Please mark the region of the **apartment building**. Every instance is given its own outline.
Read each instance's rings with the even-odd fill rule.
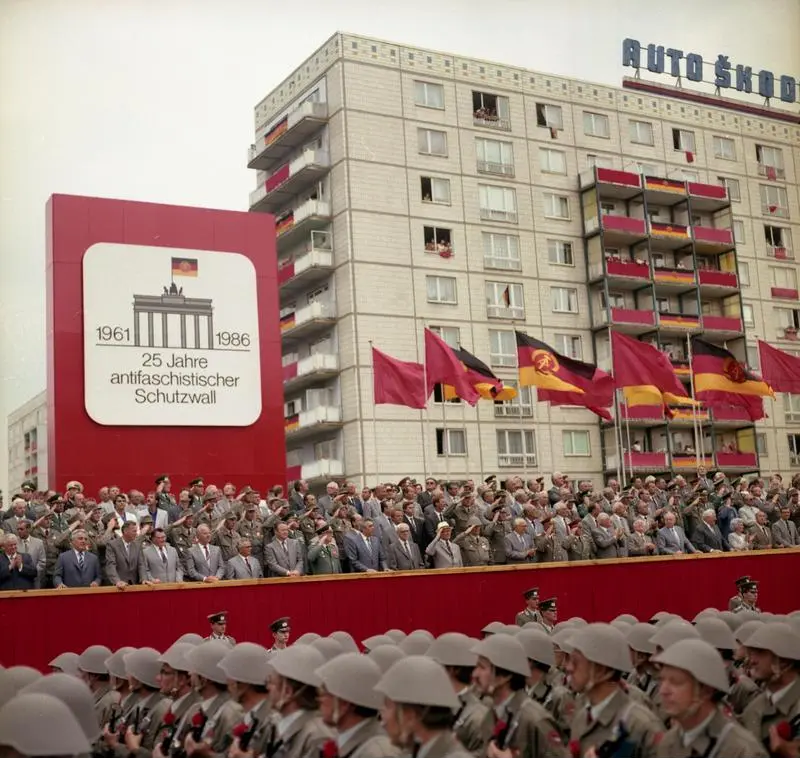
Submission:
[[[258,173],[249,208],[277,216],[288,476],[320,481],[340,475],[368,482],[410,474],[460,477],[560,471],[597,480],[618,470],[620,449],[627,449],[626,468],[640,473],[691,470],[701,463],[728,471],[789,471],[800,466],[800,396],[767,401],[769,418],[755,425],[736,414],[636,412],[618,407],[619,428],[580,408],[550,408],[524,387],[512,403],[444,403],[435,395],[425,412],[372,404],[371,344],[399,359],[423,361],[423,330],[427,327],[484,359],[505,382],[514,384],[516,373],[515,327],[543,340],[565,354],[610,367],[609,329],[620,329],[671,352],[677,371],[688,379],[687,334],[723,345],[758,370],[757,337],[789,351],[797,346],[800,312],[793,240],[799,240],[800,127],[796,118],[754,107],[747,114],[723,97],[692,102],[680,89],[611,87],[345,34],[335,34],[257,105],[248,165]]]
[[[30,480],[46,488],[48,482],[47,429],[47,393],[43,391],[11,413],[8,418],[8,474],[9,496],[17,493],[23,481]]]

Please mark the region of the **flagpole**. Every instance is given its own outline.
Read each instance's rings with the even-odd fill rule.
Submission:
[[[696,403],[691,341],[691,337],[688,331],[686,337],[687,349],[687,358],[689,363],[690,375],[690,388],[692,400],[695,402],[692,409],[693,415],[693,432],[695,436],[695,454],[697,467],[700,465],[700,457],[703,445],[700,415]],[[702,457],[704,464],[705,460],[704,454]]]
[[[375,461],[376,471],[375,480],[380,483],[381,474],[380,457],[377,433],[376,406],[374,393],[375,381],[374,354],[373,340],[369,340],[370,352],[373,359],[372,371],[373,375],[373,390],[372,413],[372,422],[373,442],[375,454]],[[365,478],[367,472],[365,471]]]
[[[421,420],[423,445],[423,476],[426,481],[430,470],[428,466],[428,456],[429,442],[428,438],[430,427],[429,406],[427,388],[427,352],[425,346],[425,332],[427,328],[423,320],[423,376],[425,399],[425,405],[424,412],[420,416]]]
[[[614,394],[614,430],[616,453],[617,463],[616,470],[618,483],[621,488],[625,485],[625,470],[624,466],[622,444],[621,440],[622,436],[621,430],[619,426],[620,412],[619,393],[615,387]],[[613,347],[613,342],[611,329],[609,327],[609,350],[612,375],[614,372]]]
[[[522,387],[519,380],[519,373],[518,371],[517,382],[517,392],[519,412],[519,422],[521,434],[521,443],[523,463],[523,472],[524,486],[527,487],[528,473],[527,454],[525,442],[525,429],[523,408]],[[516,334],[517,330],[515,321],[512,318],[512,330],[514,334],[514,341],[516,346]],[[513,409],[513,398],[510,405]],[[531,403],[533,415],[533,399]]]
[[[449,480],[450,472],[450,461],[449,438],[448,433],[446,408],[448,404],[445,395],[445,384],[439,384],[440,389],[442,406],[443,438],[443,444],[442,448],[444,453],[445,463],[445,478]]]

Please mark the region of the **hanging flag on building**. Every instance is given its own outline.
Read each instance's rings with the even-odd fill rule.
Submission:
[[[510,289],[510,285],[507,285],[504,289],[501,296],[502,302],[505,308],[510,308],[511,304]]]
[[[605,419],[612,420],[608,408],[613,405],[614,378],[594,365],[561,355],[545,343],[515,330],[518,358],[520,386],[532,386],[537,388],[538,399],[554,405],[571,405],[585,407]]]
[[[485,363],[471,353],[460,348],[453,351],[462,364],[467,374],[468,380],[473,388],[477,391],[481,398],[496,401],[505,401],[510,400],[517,396],[517,391],[514,387],[506,386],[491,370]],[[446,384],[443,388],[444,400],[452,400],[459,397],[454,387]]]
[[[372,347],[374,401],[376,405],[384,404],[397,405],[419,409],[425,408],[427,397],[425,387],[424,366],[419,363],[402,361],[389,356]]]
[[[198,260],[189,258],[177,258],[173,257],[171,261],[171,268],[172,276],[181,276],[198,277]]]
[[[449,385],[453,387],[456,395],[472,405],[476,403],[480,396],[470,382],[464,365],[456,355],[455,350],[430,330],[426,328],[424,333],[425,337],[425,371],[427,384],[425,397],[429,396],[436,384]]]
[[[694,161],[694,153],[691,151],[687,150],[686,152],[685,150],[685,156],[687,163],[693,163]]]
[[[762,378],[774,391],[795,394],[800,394],[800,358],[773,347],[760,339],[758,343]]]
[[[752,422],[765,417],[762,397],[775,397],[772,388],[764,381],[753,375],[727,350],[695,337],[691,339],[692,358],[691,365],[693,376],[695,398],[710,407],[731,406],[745,410]]]

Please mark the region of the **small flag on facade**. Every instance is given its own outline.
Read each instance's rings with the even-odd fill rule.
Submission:
[[[687,163],[693,163],[694,161],[694,155],[692,151],[685,151],[685,156]]]
[[[172,258],[171,267],[172,276],[181,276],[198,277],[198,260],[189,258]]]

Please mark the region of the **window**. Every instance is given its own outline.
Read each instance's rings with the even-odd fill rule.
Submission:
[[[435,384],[433,390],[433,402],[439,404],[445,402],[453,404],[458,404],[462,402],[461,398],[449,396],[445,397],[442,384]]]
[[[517,236],[483,231],[482,235],[484,254],[484,267],[489,268],[511,270],[521,270],[519,238]]]
[[[768,456],[766,434],[762,433],[757,433],[755,436],[756,447],[756,451],[759,456]]]
[[[779,339],[784,339],[787,335],[786,330],[792,330],[794,337],[800,329],[800,310],[797,309],[773,307],[774,320],[777,324],[776,334]]]
[[[752,304],[742,304],[742,318],[745,325],[749,327],[755,327],[754,310]]]
[[[426,276],[427,295],[427,299],[430,303],[453,304],[457,304],[456,289],[456,279],[453,277],[431,276]]]
[[[334,460],[338,458],[338,441],[335,439],[328,439],[314,444],[314,460]]]
[[[516,338],[513,331],[497,330],[489,329],[490,355],[490,362],[492,366],[499,367],[516,367],[517,361]]]
[[[446,157],[447,155],[447,136],[446,132],[435,130],[418,128],[418,150],[420,154],[432,155]]]
[[[699,181],[699,172],[694,170],[688,169],[682,169],[680,173],[681,173],[681,177],[684,181],[688,181],[695,182]]]
[[[646,176],[654,176],[658,174],[658,170],[656,165],[642,162],[637,162],[636,166],[639,173]]]
[[[792,466],[796,466],[800,465],[800,434],[787,434],[787,444],[789,449],[790,463]]]
[[[759,350],[756,345],[746,345],[746,366],[752,370],[758,372],[760,369]]]
[[[432,332],[438,336],[450,347],[456,349],[460,348],[460,327],[442,326],[434,326],[432,325],[428,327]]]
[[[613,168],[613,159],[609,157],[592,154],[587,154],[587,165],[591,168]]]
[[[574,266],[572,243],[561,240],[547,239],[548,253],[548,258],[550,263],[558,265]]]
[[[488,281],[485,285],[487,306],[487,317],[492,318],[525,319],[523,286],[519,284],[512,284],[504,282],[494,282]]]
[[[570,313],[578,313],[578,292],[576,288],[551,287],[551,307],[553,312]]]
[[[665,297],[656,297],[656,303],[657,309],[659,313],[670,313],[670,303],[669,298]]]
[[[414,81],[415,93],[415,104],[419,106],[440,109],[444,109],[444,85],[421,81]]]
[[[672,130],[673,147],[675,151],[695,152],[695,140],[694,133],[691,131],[674,128]]]
[[[505,130],[510,130],[510,111],[508,98],[485,92],[473,91],[472,95],[473,105],[473,125]]]
[[[449,429],[436,428],[436,439],[437,455],[442,456],[466,456],[466,431],[463,429]]]
[[[570,218],[569,199],[567,196],[558,195],[553,193],[543,193],[544,211],[545,218],[564,219],[568,220]]]
[[[762,209],[762,214],[787,218],[789,217],[787,193],[785,188],[772,185],[760,185],[760,193]]]
[[[782,149],[758,144],[755,147],[759,175],[764,176],[772,180],[785,178],[785,173]]]
[[[556,105],[536,103],[537,126],[560,130],[563,129],[563,117],[562,108]]]
[[[518,392],[516,397],[511,400],[505,401],[494,401],[494,413],[495,417],[529,417],[533,416],[533,403],[531,387],[519,387],[517,381],[509,380],[511,381],[504,381],[504,386],[516,388]]]
[[[517,223],[516,191],[511,188],[479,184],[480,217],[484,220],[505,221]]]
[[[797,275],[794,269],[782,267],[770,267],[770,280],[772,288],[788,289],[797,291]]]
[[[609,119],[607,115],[590,112],[583,112],[583,118],[584,134],[597,137],[608,138],[610,134]]]
[[[539,153],[540,163],[540,167],[543,172],[559,174],[566,174],[566,152],[544,148],[540,148]]]
[[[563,454],[568,457],[587,457],[591,455],[590,444],[590,434],[588,430],[565,430],[562,432]]]
[[[730,178],[721,176],[717,176],[717,183],[727,188],[729,199],[732,201],[737,202],[741,200],[740,184],[738,179]]]
[[[582,352],[581,337],[578,335],[559,333],[554,333],[553,346],[556,351],[561,354],[574,359],[582,360]]]
[[[789,259],[793,258],[791,233],[790,229],[771,225],[765,225],[764,228],[768,255],[781,259]]]
[[[735,140],[719,136],[714,136],[712,137],[714,155],[716,158],[733,161],[736,160]]]
[[[612,203],[605,202],[600,204],[601,214],[606,215],[610,214],[614,214],[616,210],[616,204]]]
[[[450,192],[450,181],[447,179],[428,177],[421,177],[421,193],[423,202],[439,204],[450,205],[451,201]]]
[[[744,221],[735,218],[732,222],[732,227],[733,237],[736,244],[744,244],[745,242]]]
[[[487,173],[514,176],[514,166],[513,143],[490,139],[476,138],[477,169],[478,173]]]
[[[635,144],[654,145],[654,137],[652,124],[649,122],[630,120],[630,141]]]
[[[453,252],[452,245],[452,229],[429,226],[424,226],[423,231],[425,252],[430,253],[435,253],[445,258],[451,257]]]
[[[751,283],[749,263],[745,261],[739,261],[737,265],[739,284],[743,287],[749,287]]]
[[[788,423],[796,423],[800,422],[800,395],[795,394],[783,393],[784,401],[785,421]]]
[[[626,309],[626,304],[624,294],[617,292],[609,292],[607,299],[605,292],[601,291],[599,294],[601,307],[605,309],[607,307],[622,309]]]
[[[497,441],[498,467],[514,467],[518,468],[536,465],[535,436],[533,431],[513,430],[496,430]]]

